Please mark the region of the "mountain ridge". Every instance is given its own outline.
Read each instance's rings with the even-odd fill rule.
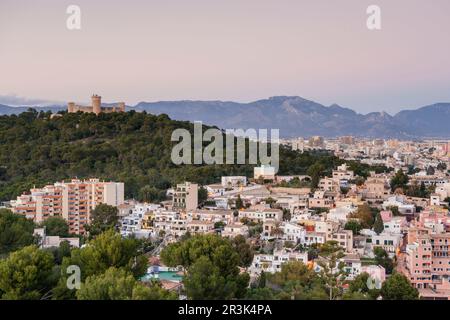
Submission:
[[[224,129],[230,128],[255,129],[280,129],[280,137],[291,137],[319,135],[329,137],[348,135],[378,138],[397,138],[410,139],[430,137],[450,138],[450,129],[447,124],[450,123],[450,103],[441,102],[432,104],[415,109],[406,109],[392,115],[384,111],[361,114],[351,109],[335,103],[328,106],[297,96],[273,96],[268,98],[244,103],[216,100],[188,100],[148,102],[142,101],[133,106],[127,106],[127,110],[144,111],[155,114],[166,114],[174,120],[191,121],[201,121],[205,124],[217,126]],[[15,107],[0,105],[0,114],[13,114],[25,111],[30,107]],[[38,106],[35,110],[56,112],[65,110],[65,106]]]

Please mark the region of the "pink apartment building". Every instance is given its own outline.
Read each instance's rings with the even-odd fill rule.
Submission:
[[[410,227],[408,231],[408,244],[406,248],[406,253],[400,262],[400,271],[404,273],[410,280],[413,285],[418,289],[422,298],[427,299],[450,299],[450,235],[447,231],[449,221],[446,214],[442,211],[438,212],[431,210],[421,214],[419,220]]]
[[[69,232],[75,234],[85,234],[85,225],[89,222],[90,216],[90,212],[99,204],[103,203],[114,206],[117,206],[124,203],[124,184],[115,182],[105,182],[98,179],[80,180],[74,179],[69,182],[60,182],[37,189],[38,188],[31,189],[29,194],[23,194],[16,199],[12,204],[13,212],[17,214],[21,214],[34,221],[39,223],[52,216],[61,216],[68,222],[69,228]]]
[[[446,233],[440,234],[428,234],[418,235],[415,242],[407,245],[405,260],[405,272],[411,282],[419,291],[422,298],[446,299],[450,299],[450,256],[449,254],[450,234]]]

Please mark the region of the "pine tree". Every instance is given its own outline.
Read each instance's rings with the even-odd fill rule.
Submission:
[[[238,209],[238,210],[243,208],[244,204],[243,206],[243,202],[240,196],[239,194],[236,200],[235,205],[236,209]]]
[[[398,188],[405,189],[406,189],[409,179],[409,178],[400,168],[400,171],[399,169],[393,178],[392,178],[390,182],[391,186],[391,190],[394,191],[398,189]]]
[[[262,271],[258,280],[258,288],[265,288],[266,286],[266,275],[264,271]]]
[[[376,233],[379,234],[384,231],[384,226],[381,215],[382,214],[378,213],[375,220],[373,228]]]

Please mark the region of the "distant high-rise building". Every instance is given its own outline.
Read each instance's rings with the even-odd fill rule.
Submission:
[[[316,147],[320,148],[324,147],[324,138],[320,136],[314,136],[309,139],[309,145],[312,147]]]
[[[300,137],[292,141],[292,150],[297,150],[303,152],[304,150],[305,144],[304,139]]]
[[[344,137],[340,137],[340,142],[344,144],[350,145],[354,144],[354,138],[351,136],[342,136]]]
[[[374,146],[384,146],[385,142],[383,139],[374,139],[372,142]]]
[[[21,214],[37,223],[41,222],[52,216],[58,216],[62,217],[68,222],[69,228],[69,232],[75,234],[85,234],[85,225],[89,223],[90,213],[98,204],[104,203],[113,206],[118,206],[124,202],[124,184],[120,182],[103,182],[98,179],[80,180],[74,179],[69,182],[60,182],[40,188],[35,188],[31,189],[29,194],[23,194],[16,199],[12,204],[13,213]]]
[[[94,94],[91,98],[92,103],[91,106],[83,106],[77,105],[73,102],[69,102],[68,105],[68,112],[71,113],[75,113],[79,111],[86,113],[94,113],[98,115],[98,114],[102,113],[125,112],[125,104],[124,102],[120,102],[115,106],[109,107],[105,107],[101,105],[101,96]]]
[[[386,142],[388,147],[391,148],[398,148],[399,146],[400,145],[398,140],[396,139],[391,139]]]

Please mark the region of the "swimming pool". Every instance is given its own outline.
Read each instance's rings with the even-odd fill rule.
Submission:
[[[177,274],[177,272],[173,271],[161,271],[153,274],[149,273],[142,277],[142,281],[148,281],[153,279],[156,280],[160,279],[161,280],[167,280],[171,281],[180,282],[182,281],[182,275]]]

